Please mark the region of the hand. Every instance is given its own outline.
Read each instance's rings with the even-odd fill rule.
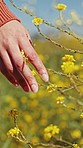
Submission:
[[[11,83],[17,86],[18,85],[19,85],[25,90],[23,91],[27,91],[27,92],[31,90],[34,92],[37,92],[38,90],[38,85],[35,78],[32,74],[31,71],[28,66],[24,63],[23,58],[20,52],[23,48],[26,57],[28,57],[29,62],[33,65],[44,81],[48,81],[48,74],[45,67],[31,44],[31,40],[28,32],[23,25],[19,22],[15,20],[13,20],[0,27],[0,70]]]

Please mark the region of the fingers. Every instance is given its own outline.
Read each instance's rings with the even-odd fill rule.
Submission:
[[[22,68],[21,66],[23,63],[23,59],[21,55],[19,50],[18,49],[17,47],[18,52],[16,52],[15,53],[15,49],[14,51],[12,47],[11,48],[12,52],[10,52],[10,54],[14,59],[15,64],[14,62],[14,64],[12,63],[10,57],[7,52],[7,51],[3,49],[1,52],[1,54],[2,60],[0,60],[1,64],[1,71],[4,75],[11,83],[15,85],[15,86],[19,84],[24,90],[25,91],[29,92],[30,90],[29,86],[25,79],[21,74],[16,68],[14,65],[16,64],[16,65],[21,72]],[[18,56],[18,53],[19,53],[20,56]]]
[[[8,54],[6,50],[2,49],[1,54],[2,59],[4,62],[5,67],[6,67],[9,72],[13,72],[13,67],[10,59]],[[3,51],[4,51],[4,52],[3,53]]]
[[[23,89],[24,91],[29,92],[30,90],[30,88],[27,82],[16,68],[17,67],[13,66],[13,72],[8,72],[8,71],[5,66],[5,65],[0,57],[0,70],[1,72],[9,81],[11,83],[15,86],[16,86],[16,87],[20,85]]]
[[[9,82],[16,86],[20,85],[19,84],[15,78],[13,77],[15,76],[13,76],[9,73],[5,67],[4,63],[2,61],[0,57],[0,70],[3,75],[9,80]]]
[[[19,60],[20,58],[22,62],[23,60],[24,59],[20,56],[19,58],[18,55],[19,54],[15,54],[17,53],[13,51],[12,48],[10,49],[14,52],[9,53],[12,55],[12,53],[15,59],[14,62],[15,60],[15,64],[12,63],[10,58],[6,50],[2,49],[4,50],[1,52],[2,61],[0,57],[0,68],[2,73],[13,85],[18,86],[18,84],[22,87],[24,91],[29,92],[30,90],[30,88],[27,82],[20,72],[18,71],[14,65],[16,64],[19,70],[22,70],[21,66],[21,62]],[[20,54],[20,51],[19,52]]]
[[[30,37],[29,40],[26,36],[26,38],[23,43],[22,37],[19,43],[21,49],[22,48],[24,50],[25,54],[28,58],[29,60],[33,65],[36,69],[38,73],[39,73],[43,80],[47,82],[49,78],[48,75],[47,71],[45,67],[42,62],[38,56],[36,52],[32,46],[31,44]]]
[[[19,84],[23,89],[24,91],[29,92],[31,90],[29,85],[27,81],[21,73],[22,72],[18,71],[16,67],[15,68],[15,64],[14,67],[13,74],[14,76],[17,80]]]
[[[21,55],[19,47],[14,44],[14,46],[10,45],[12,46],[9,46],[9,50],[8,51],[11,56],[11,58],[13,62],[13,63],[16,67],[18,69],[18,73],[22,75],[25,80],[27,81],[24,82],[22,82],[20,83],[21,80],[19,80],[19,77],[15,71],[14,71],[13,75],[14,74],[17,79],[17,80],[20,84],[22,88],[23,86],[25,90],[28,89],[27,91],[29,91],[30,88],[33,92],[37,92],[38,90],[38,85],[36,81],[29,68],[27,68],[29,67],[25,65],[23,59],[22,55]],[[25,84],[25,82],[27,83],[24,87],[23,84]],[[28,87],[27,89],[27,85],[28,83]]]
[[[33,92],[37,92],[38,90],[38,85],[35,79],[35,78],[32,74],[29,68],[28,68],[26,64],[24,64],[24,67],[22,72],[28,83],[30,87]]]
[[[23,58],[20,52],[20,50],[17,43],[13,42],[11,43],[10,43],[7,51],[8,51],[10,58],[11,56],[11,60],[12,60],[14,65],[16,65],[17,69],[20,71],[22,71],[23,62]]]

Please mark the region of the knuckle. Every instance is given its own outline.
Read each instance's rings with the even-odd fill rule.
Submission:
[[[6,36],[3,40],[3,45],[7,46],[8,44],[9,46],[9,42],[10,42],[8,38]]]
[[[16,65],[19,70],[22,70],[23,65],[23,61],[22,57],[17,57],[16,60]]]
[[[5,38],[3,42],[3,45],[9,49],[11,48],[13,44],[12,39],[8,38]]]
[[[42,74],[44,70],[40,67],[38,67],[38,73]]]
[[[26,35],[27,34],[23,33],[19,36],[21,36],[21,40],[23,40],[23,42],[26,37]]]
[[[28,80],[30,83],[33,82],[34,78],[33,80],[33,76],[28,76]]]
[[[35,79],[33,75],[29,75],[27,78],[30,85],[34,83],[36,83]]]
[[[2,38],[2,42],[3,46],[9,47],[9,45],[13,44],[10,42],[14,39],[12,39],[13,36],[12,35],[7,33],[8,32],[3,31],[1,32]]]
[[[39,68],[37,70],[40,75],[44,74],[42,73],[47,73],[46,70],[41,67],[37,67]]]
[[[11,73],[13,73],[13,65],[12,67],[9,63],[7,66],[7,70]]]
[[[36,53],[32,53],[30,59],[31,62],[33,62],[37,60],[37,58],[38,58]]]

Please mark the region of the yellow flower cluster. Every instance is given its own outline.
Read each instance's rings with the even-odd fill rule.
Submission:
[[[55,6],[56,9],[60,11],[62,11],[66,9],[68,7],[64,4],[59,3],[59,4]]]
[[[43,19],[37,17],[33,17],[35,18],[31,21],[36,25],[39,25],[43,23]]]
[[[77,145],[79,144],[73,144],[73,148],[81,148]]]
[[[63,65],[61,67],[65,74],[66,72],[68,74],[69,73],[73,73],[74,71],[74,69],[75,67],[73,62],[63,62]]]
[[[7,132],[7,136],[12,137],[17,137],[20,132],[19,128],[15,127],[11,129]]]
[[[56,134],[59,134],[60,129],[55,125],[51,124],[45,128],[44,131],[44,138],[47,142],[48,141]]]
[[[54,84],[49,84],[47,87],[47,91],[50,93],[54,92],[55,91],[57,86]]]
[[[73,56],[71,55],[66,55],[61,59],[64,61],[62,65],[61,66],[61,67],[64,72],[65,73],[70,74],[68,73],[73,73],[75,70],[75,63],[74,65],[75,60]]]
[[[64,96],[59,96],[56,98],[57,104],[62,104],[64,101]]]
[[[83,118],[83,111],[80,116],[80,118]]]
[[[66,55],[61,59],[65,62],[70,62],[68,61],[72,62],[75,62],[75,60],[73,56],[74,55]]]

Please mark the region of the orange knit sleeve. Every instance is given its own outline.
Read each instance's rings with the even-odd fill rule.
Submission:
[[[20,21],[9,9],[3,1],[4,0],[0,0],[0,27],[6,23],[12,20],[16,20]]]

